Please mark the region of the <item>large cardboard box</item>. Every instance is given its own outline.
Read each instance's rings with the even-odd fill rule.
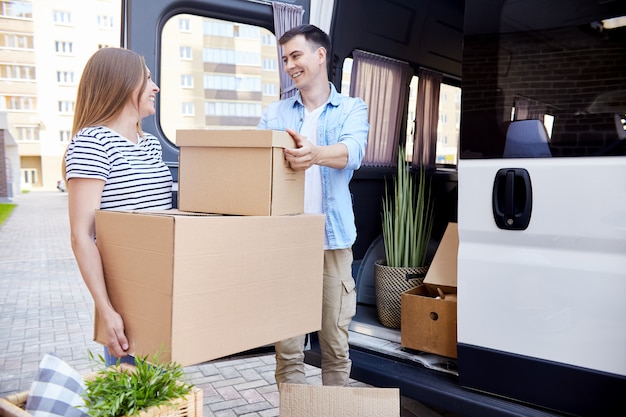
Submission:
[[[400,417],[400,396],[398,388],[341,387],[298,384],[279,384],[280,403],[279,408],[279,417]]]
[[[162,352],[161,359],[178,362],[185,367],[269,344],[285,338],[320,330],[321,322],[324,229],[324,217],[320,215],[270,216],[239,216],[199,215],[172,210],[163,212],[96,211],[97,244],[101,253],[106,283],[112,303],[124,319],[126,334],[130,341],[130,353],[142,356]],[[104,344],[106,340],[100,320],[96,314],[95,340]]]
[[[304,213],[304,170],[295,171],[291,169],[283,154],[283,148],[295,148],[294,140],[285,132],[269,130],[177,130],[176,144],[180,147],[179,162],[179,178],[178,209],[186,211],[240,215],[282,215]]]
[[[458,228],[457,223],[449,223],[441,241],[422,285],[404,292],[401,296],[401,346],[453,358],[457,358],[457,296],[456,292],[457,280]]]

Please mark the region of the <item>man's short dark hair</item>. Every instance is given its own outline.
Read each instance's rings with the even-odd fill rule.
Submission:
[[[298,35],[303,35],[306,41],[314,44],[319,47],[324,47],[327,53],[327,58],[330,53],[331,44],[329,36],[317,26],[309,24],[303,24],[290,29],[281,36],[278,41],[280,45],[283,45]]]

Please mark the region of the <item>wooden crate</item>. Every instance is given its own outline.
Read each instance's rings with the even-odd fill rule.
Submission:
[[[171,404],[151,407],[139,413],[137,417],[203,417],[203,392],[200,388],[192,387],[191,391],[186,397],[173,400]],[[34,417],[24,410],[28,396],[28,391],[23,391],[0,399],[0,417]],[[130,368],[130,365],[122,364],[122,367]],[[85,379],[89,379],[90,374],[84,376]]]

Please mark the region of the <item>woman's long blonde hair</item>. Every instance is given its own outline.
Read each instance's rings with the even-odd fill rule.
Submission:
[[[148,81],[148,75],[144,58],[131,50],[120,48],[109,47],[100,49],[93,54],[87,62],[78,85],[72,129],[72,138],[82,129],[86,127],[102,125],[116,117],[123,109],[129,100],[135,100],[138,107],[140,97]],[[62,163],[62,173],[65,180],[65,154]],[[142,135],[140,120],[137,123],[137,133]],[[138,91],[137,95],[133,97],[134,91]]]
[[[78,86],[72,132],[72,137],[85,127],[101,125],[117,116],[139,86],[138,94],[134,99],[138,105],[140,96],[147,83],[147,70],[144,58],[131,50],[120,48],[102,48],[93,54],[86,64]],[[139,120],[137,124],[138,133],[142,134]]]

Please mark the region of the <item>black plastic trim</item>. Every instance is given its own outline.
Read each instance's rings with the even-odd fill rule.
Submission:
[[[353,362],[351,377],[357,380],[373,386],[382,387],[399,387],[402,396],[411,398],[433,408],[447,411],[457,416],[474,417],[553,417],[562,415],[509,400],[460,387],[457,376],[429,369],[417,364],[404,362],[385,355],[351,346],[350,353]],[[305,362],[313,366],[320,367],[321,363],[321,357],[318,343],[312,338],[312,348],[306,351]]]
[[[519,399],[528,403],[537,404],[569,414],[579,416],[594,416],[626,415],[626,405],[624,398],[626,391],[626,377],[560,363],[459,343],[458,348],[458,365],[461,385],[507,397]]]

